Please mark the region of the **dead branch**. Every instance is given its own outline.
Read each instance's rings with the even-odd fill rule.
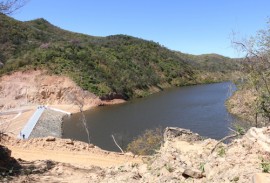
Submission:
[[[81,121],[83,125],[87,135],[89,145],[90,143],[90,137],[89,130],[87,126],[87,120],[83,111],[84,105],[84,99],[86,98],[86,94],[82,89],[78,89],[82,94],[83,92],[83,94],[79,96],[75,94],[69,93],[67,93],[67,96],[69,100],[74,104],[72,105],[77,105],[80,111],[81,117]]]
[[[115,139],[113,135],[111,135],[113,139],[113,140],[116,145],[121,151],[123,154],[124,152],[122,149],[118,144]]]
[[[88,140],[89,145],[90,143],[90,136],[86,121],[86,118],[83,111],[81,110],[82,117],[81,118],[83,124],[87,134]]]
[[[228,139],[238,136],[238,134],[232,134],[234,135],[230,135],[223,138],[219,141],[217,143],[211,151],[211,155],[212,154],[220,143]]]
[[[240,133],[230,128],[227,128],[230,130],[234,132],[236,134],[234,134],[227,136],[226,136],[217,142],[213,149],[212,149],[210,154],[212,154],[221,142],[222,142],[228,139],[236,137],[241,134],[238,134]]]
[[[1,0],[0,3],[0,13],[7,14],[7,15],[11,14],[24,6],[28,0]]]

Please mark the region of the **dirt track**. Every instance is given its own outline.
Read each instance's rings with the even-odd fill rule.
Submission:
[[[86,143],[78,141],[74,141],[67,139],[54,138],[50,137],[46,138],[41,138],[26,140],[18,140],[14,138],[10,137],[2,143],[6,146],[12,151],[12,156],[16,158],[16,159],[20,158],[24,160],[30,161],[39,160],[48,160],[82,166],[93,166],[107,167],[115,165],[120,165],[129,162],[138,163],[142,162],[141,157],[134,157],[133,155],[123,154],[115,152],[111,152],[100,149],[91,144]],[[52,142],[49,140],[52,138]]]
[[[73,152],[55,151],[40,149],[36,149],[34,148],[30,149],[26,149],[14,147],[9,146],[8,148],[13,151],[12,152],[12,156],[18,159],[19,158],[29,161],[40,160],[50,160],[65,163],[69,163],[75,165],[88,166],[93,165],[95,166],[106,167],[123,164],[127,162],[140,163],[142,159],[138,158],[133,158],[132,156],[111,154],[103,154],[87,152]]]

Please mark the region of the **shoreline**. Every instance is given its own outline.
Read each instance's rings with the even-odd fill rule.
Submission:
[[[48,116],[43,118],[50,118],[48,119],[42,119],[43,122],[38,121],[38,123],[30,134],[31,138],[44,137],[49,136],[53,136],[62,138],[63,136],[63,124],[66,114],[61,112],[58,112],[54,111],[56,112],[52,114],[54,115],[47,115]],[[91,100],[92,101],[87,104],[89,105],[84,105],[82,110],[85,111],[90,110],[96,107],[103,106],[119,104],[127,102],[128,101],[121,99],[105,100],[101,100],[98,98],[96,98]],[[79,113],[81,108],[77,105],[71,104],[61,104],[59,105],[48,105],[48,107],[59,109],[67,112],[73,114]],[[40,132],[35,132],[43,128],[44,133]],[[22,127],[25,125],[28,119],[26,117],[24,120],[25,122]],[[52,120],[53,116],[58,116],[58,119],[53,119]],[[53,132],[49,133],[47,129],[51,129],[49,128],[52,127],[51,131]],[[231,111],[227,108],[229,108],[227,104],[226,106],[227,110],[231,113]],[[226,100],[230,100],[230,98],[234,96],[232,94],[232,96]],[[47,122],[49,121],[53,121],[53,123],[51,122]],[[34,108],[33,104],[31,107]],[[51,124],[52,125],[48,125],[47,123]],[[61,129],[62,130],[57,130],[57,129]],[[54,128],[51,126],[55,126]]]
[[[11,136],[17,137],[17,136],[27,123],[28,121],[34,113],[38,104],[29,104],[26,106],[19,106],[15,108],[10,109],[6,111],[0,111],[2,112],[0,116],[1,119],[0,128],[1,129],[5,130],[5,133],[10,135]],[[90,110],[96,107],[108,105],[113,105],[127,102],[124,100],[118,99],[110,101],[102,101],[99,99],[97,100],[93,100],[90,104],[83,107],[83,111]],[[76,105],[72,104],[62,104],[60,105],[48,105],[46,106],[62,110],[72,114],[78,113],[80,112],[80,108]],[[57,129],[58,129],[60,125],[61,131],[56,133],[56,137],[58,137],[62,138],[62,127],[63,119],[67,114],[60,112],[58,112],[54,111],[53,115],[47,115],[47,117],[52,118],[55,118],[52,116],[56,115],[59,119],[53,119],[54,123],[52,123],[53,125],[56,123],[58,124],[56,128]],[[39,120],[30,134],[30,137],[32,133],[36,133],[36,127],[37,128],[42,129],[44,125],[40,125],[40,118]],[[36,134],[33,136],[36,137],[44,137],[44,135],[40,134],[40,136]],[[45,123],[50,119],[46,120],[46,117],[42,113],[43,119],[44,117],[45,119]],[[51,125],[45,124],[48,129]],[[54,133],[55,129],[52,130]],[[48,132],[45,133],[48,134]]]
[[[64,118],[69,115],[65,113],[51,110],[52,109],[47,109],[38,121],[36,125],[30,135],[29,138],[35,138],[46,137],[51,136],[61,138],[63,137],[63,128]],[[123,103],[127,102],[127,101],[120,99],[113,99],[115,100],[107,101],[100,101],[102,102],[96,105],[87,105],[83,107],[83,112],[97,107],[109,105],[114,105]],[[80,109],[78,106],[74,105],[47,105],[50,107],[56,108],[70,113],[70,115],[77,114],[75,113],[80,113]]]
[[[263,117],[261,113],[257,113],[257,125],[256,122],[256,102],[257,98],[256,91],[255,91],[251,89],[244,89],[246,88],[238,90],[226,101],[226,107],[229,113],[233,114],[234,115],[241,120],[246,122],[246,125],[251,126],[264,127],[267,123],[269,119]]]

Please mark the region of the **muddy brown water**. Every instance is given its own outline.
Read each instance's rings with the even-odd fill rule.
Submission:
[[[225,105],[226,100],[237,88],[230,82],[224,82],[222,83],[208,84],[175,88],[173,88],[157,93],[145,98],[133,100],[127,103],[111,106],[98,107],[94,109],[85,112],[85,114],[90,135],[91,143],[92,143],[106,150],[119,151],[113,141],[111,135],[113,134],[120,145],[125,146],[135,137],[140,134],[145,130],[157,127],[166,127],[168,126],[186,128],[198,133],[203,136],[216,139],[220,139],[228,134],[228,128],[234,119],[227,111]],[[78,113],[64,119],[63,128],[63,138],[69,138],[87,142],[87,135],[84,127],[81,121],[81,114]]]

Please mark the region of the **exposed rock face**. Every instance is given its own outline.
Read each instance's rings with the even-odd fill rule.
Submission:
[[[259,146],[262,151],[270,153],[270,127],[258,128],[253,127],[247,132],[244,138],[246,138],[252,142],[256,145]]]
[[[7,147],[0,145],[0,174],[1,172],[0,179],[1,182],[1,175],[5,175],[5,173],[9,174],[13,174],[18,172],[13,171],[11,172],[8,170],[13,170],[13,169],[18,171],[21,167],[17,160],[11,157],[11,152]]]
[[[146,164],[136,166],[132,165],[126,165],[122,167],[120,172],[117,168],[112,168],[107,171],[106,175],[101,182],[111,182],[109,181],[124,182],[130,177],[137,177],[129,180],[132,182],[185,182],[200,183],[209,182],[214,183],[233,182],[244,183],[251,182],[254,174],[262,171],[260,157],[265,159],[266,161],[270,161],[270,157],[266,147],[270,144],[268,141],[262,140],[268,138],[270,134],[269,128],[263,128],[259,129],[255,128],[251,129],[244,137],[235,140],[231,143],[227,145],[223,144],[215,151],[211,154],[212,149],[216,145],[217,141],[211,139],[201,140],[200,136],[188,130],[179,128],[166,128],[164,135],[165,140],[164,144],[158,153],[149,159]],[[256,137],[257,141],[253,141]]]
[[[129,99],[125,96],[121,94],[117,93],[111,93],[107,95],[105,95],[100,97],[101,100],[106,100],[121,99],[125,100]]]
[[[23,105],[32,104],[37,104],[64,105],[73,104],[77,105],[79,103],[85,105],[91,105],[98,106],[101,102],[99,98],[93,94],[87,91],[84,91],[68,78],[63,76],[49,75],[44,71],[27,71],[23,72],[16,72],[10,75],[7,75],[0,78],[0,103],[1,109],[6,109],[18,107]]]

